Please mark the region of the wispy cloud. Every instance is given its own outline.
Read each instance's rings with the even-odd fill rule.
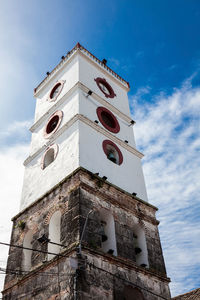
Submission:
[[[133,64],[133,62],[128,59],[124,59],[120,61],[118,59],[114,58],[109,58],[108,62],[109,62],[110,67],[114,69],[114,70],[120,68],[122,70],[127,72],[130,71],[130,70],[135,68],[135,64]]]
[[[171,65],[168,69],[170,71],[174,71],[174,69],[175,69],[179,66],[176,64]]]
[[[158,95],[154,101],[145,104],[144,99],[150,96],[151,88],[145,87],[139,90],[130,100],[131,109],[134,113],[134,119],[137,121],[135,131],[138,148],[142,150],[146,155],[143,160],[144,170],[150,202],[159,207],[158,219],[161,221],[160,228],[161,237],[168,274],[172,278],[171,290],[173,295],[180,294],[199,286],[200,253],[199,252],[200,244],[199,240],[200,230],[199,226],[200,194],[198,183],[200,176],[200,120],[199,116],[200,106],[200,88],[193,88],[191,82],[195,75],[184,81],[181,89],[175,89],[171,95],[166,96],[162,94]],[[11,228],[12,224],[10,220],[18,211],[22,186],[23,170],[22,162],[28,153],[27,130],[30,125],[30,121],[16,122],[1,133],[0,140],[18,137],[12,147],[4,145],[0,153],[0,161],[2,176],[0,183],[1,194],[0,209],[0,241],[9,242]],[[1,246],[0,262],[2,267],[5,267],[8,249]],[[21,144],[22,139],[26,142]]]
[[[175,89],[171,95],[166,96],[163,94],[158,95],[151,103],[140,102],[140,96],[145,97],[149,90],[149,87],[141,89],[130,100],[130,102],[136,123],[135,131],[138,148],[143,151],[146,155],[143,160],[143,164],[149,198],[150,202],[159,207],[158,217],[161,221],[160,228],[161,237],[168,273],[172,280],[171,289],[173,295],[180,294],[188,291],[193,288],[199,287],[200,250],[200,228],[199,224],[200,220],[200,190],[198,181],[200,177],[200,119],[199,115],[200,107],[200,88],[192,88],[192,80],[196,74],[193,74],[191,77],[184,81],[180,89]]]
[[[9,146],[3,145],[5,146],[1,148],[0,153],[1,178],[0,183],[1,197],[0,206],[0,241],[9,243],[10,239],[11,229],[12,225],[11,218],[18,213],[19,209],[20,198],[22,186],[23,174],[24,170],[23,166],[23,162],[27,155],[28,155],[29,143],[25,143],[21,144],[16,141],[15,145]],[[9,136],[18,135],[24,136],[25,130],[27,131],[27,125],[29,125],[29,121],[21,122],[17,122],[7,129],[7,131],[1,133],[1,137],[3,135],[9,138]],[[5,267],[9,248],[1,245],[0,252],[0,267]],[[4,277],[1,274],[0,281],[0,290],[2,290]]]
[[[30,133],[28,129],[29,129],[33,122],[33,120],[32,120],[21,121],[23,122],[16,121],[14,122],[9,126],[0,131],[0,147],[1,145],[2,149],[7,148],[9,144],[15,145],[27,143],[29,140],[30,142]]]
[[[140,58],[144,57],[145,52],[142,50],[140,52],[139,50],[136,54],[136,58]]]

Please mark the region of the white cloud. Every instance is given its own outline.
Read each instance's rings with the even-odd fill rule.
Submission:
[[[17,121],[13,122],[10,126],[6,128],[2,131],[0,133],[0,140],[3,139],[9,138],[11,136],[19,137],[23,137],[28,136],[28,131],[29,127],[33,124],[33,120],[29,121],[30,120],[26,120],[21,122]]]
[[[11,218],[18,213],[19,209],[20,198],[22,186],[23,176],[24,170],[23,166],[23,162],[27,155],[28,155],[29,143],[25,144],[16,144],[9,147],[5,145],[1,150],[0,153],[1,178],[0,183],[1,196],[0,207],[0,241],[3,242],[9,243],[12,225]],[[11,134],[24,135],[25,131],[30,122],[29,121],[21,123],[19,122],[14,123],[6,132],[1,132],[1,136],[9,136],[9,132]],[[0,245],[0,267],[5,268],[8,252],[8,247],[6,246]],[[3,285],[4,277],[2,274],[0,277],[0,287],[2,291]]]
[[[159,207],[158,219],[161,221],[160,228],[161,237],[168,274],[172,278],[171,290],[173,295],[183,293],[193,288],[197,287],[200,263],[199,242],[199,214],[200,204],[199,199],[198,180],[200,176],[200,121],[199,117],[200,105],[200,89],[191,87],[191,78],[183,83],[182,88],[174,90],[173,94],[169,96],[161,95],[152,103],[140,103],[140,98],[150,94],[150,86],[138,91],[131,100],[131,106],[135,113],[134,118],[137,121],[135,131],[138,148],[143,150],[146,155],[143,160],[144,170],[150,202]],[[12,222],[9,220],[18,212],[23,178],[23,161],[28,154],[29,142],[22,144],[15,144],[9,147],[5,144],[0,153],[0,162],[2,174],[0,184],[1,193],[0,210],[0,241],[9,242]],[[30,125],[30,121],[16,122],[1,133],[0,139],[12,137],[16,135],[26,139],[27,130]],[[8,248],[1,245],[0,258],[0,266],[5,267]]]
[[[144,97],[149,92],[149,87],[138,90],[135,96],[130,100],[132,109],[135,113],[134,118],[137,122],[135,128],[136,140],[138,148],[144,152],[145,156],[143,160],[144,171],[150,203],[159,207],[158,218],[161,222],[160,226],[160,232],[168,274],[173,282],[170,284],[172,295],[184,293],[199,286],[198,278],[200,265],[200,241],[199,237],[200,231],[199,227],[200,217],[199,213],[200,209],[200,191],[198,182],[200,177],[200,119],[199,115],[200,109],[200,88],[193,88],[191,82],[195,74],[185,81],[180,89],[174,89],[174,92],[168,96],[160,94],[153,103],[140,103],[140,95]]]

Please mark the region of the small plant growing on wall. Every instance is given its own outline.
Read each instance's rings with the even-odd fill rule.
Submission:
[[[100,188],[102,188],[104,184],[105,183],[101,180],[98,180],[96,183],[96,185]]]
[[[24,230],[25,229],[25,225],[26,225],[25,221],[21,220],[16,224],[15,228],[20,228],[18,229]]]

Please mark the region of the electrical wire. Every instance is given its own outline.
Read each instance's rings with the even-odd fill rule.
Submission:
[[[0,266],[0,272],[4,272],[0,274],[4,275],[7,274],[24,275],[31,273],[29,272],[31,271],[27,271],[15,269],[1,268]],[[50,276],[56,276],[59,274],[56,272],[57,273],[53,272],[38,271],[36,271],[41,275]],[[75,273],[72,273],[60,272],[59,275],[72,275]]]
[[[4,245],[6,246],[18,248],[32,251],[36,252],[40,252],[41,253],[55,255],[63,257],[67,257],[66,256],[58,253],[54,253],[46,251],[36,249],[32,248],[30,248],[22,246],[12,244],[0,242],[0,245]]]
[[[93,264],[86,262],[89,267],[91,267],[95,268],[121,280],[125,281],[131,285],[139,288],[140,289],[144,290],[149,293],[153,294],[153,295],[161,298],[165,300],[169,300],[168,299],[164,297],[154,293],[151,291],[132,282],[115,274],[113,274],[110,272],[98,267]],[[21,248],[27,250],[29,250],[39,252],[46,254],[50,254],[59,256],[63,257],[67,257],[66,255],[62,255],[57,253],[53,253],[46,251],[39,250],[26,247],[16,245],[0,242],[0,245],[4,245],[12,247]],[[48,274],[51,275],[55,274],[54,275],[58,276],[58,273],[54,273],[52,274]],[[14,270],[18,272],[20,271],[18,270]],[[67,273],[66,273],[67,275],[69,274]],[[0,270],[1,272],[1,268]],[[63,274],[65,274],[64,272]]]
[[[165,300],[168,300],[168,298],[166,298],[155,293],[154,293],[151,291],[134,283],[126,279],[121,277],[118,275],[112,273],[101,268],[94,265],[95,264],[87,263],[91,268],[92,265],[92,267],[104,272],[110,275],[119,279],[127,282],[128,284],[138,288],[141,289],[145,290],[147,292],[152,294]]]

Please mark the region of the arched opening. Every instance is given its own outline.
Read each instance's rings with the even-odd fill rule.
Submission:
[[[120,150],[117,146],[116,144],[109,140],[104,140],[102,145],[103,147],[104,152],[109,160],[118,165],[121,165],[123,161],[123,156]]]
[[[123,294],[123,300],[144,300],[144,298],[142,292],[137,288],[133,287],[129,285],[128,285],[124,287]]]
[[[61,217],[61,213],[60,211],[56,211],[52,216],[50,220],[49,227],[49,238],[50,242],[48,243],[48,252],[55,253],[53,254],[48,254],[48,260],[51,260],[56,254],[60,253],[60,233]],[[55,243],[55,244],[49,243],[51,242]],[[56,245],[57,244],[59,245]]]
[[[58,146],[55,144],[51,146],[47,148],[47,149],[42,158],[41,164],[41,168],[44,169],[50,165],[55,159],[57,155],[58,151]]]
[[[105,253],[112,254],[116,256],[117,254],[116,240],[115,231],[115,226],[114,219],[112,215],[109,211],[105,209],[101,209],[100,212],[100,216],[101,226],[100,230],[101,240],[101,248]]]
[[[54,161],[54,150],[55,149],[51,148],[46,152],[44,159],[44,168],[45,168],[49,165]]]
[[[133,228],[133,238],[134,248],[136,260],[136,264],[145,268],[145,267],[149,267],[148,258],[148,254],[147,250],[145,234],[144,230],[140,226],[136,224]]]
[[[23,249],[23,270],[28,271],[32,268],[31,267],[32,263],[31,262],[32,254],[33,250]],[[23,246],[24,248],[28,248],[32,249],[33,233],[30,229],[25,235],[23,243]]]

